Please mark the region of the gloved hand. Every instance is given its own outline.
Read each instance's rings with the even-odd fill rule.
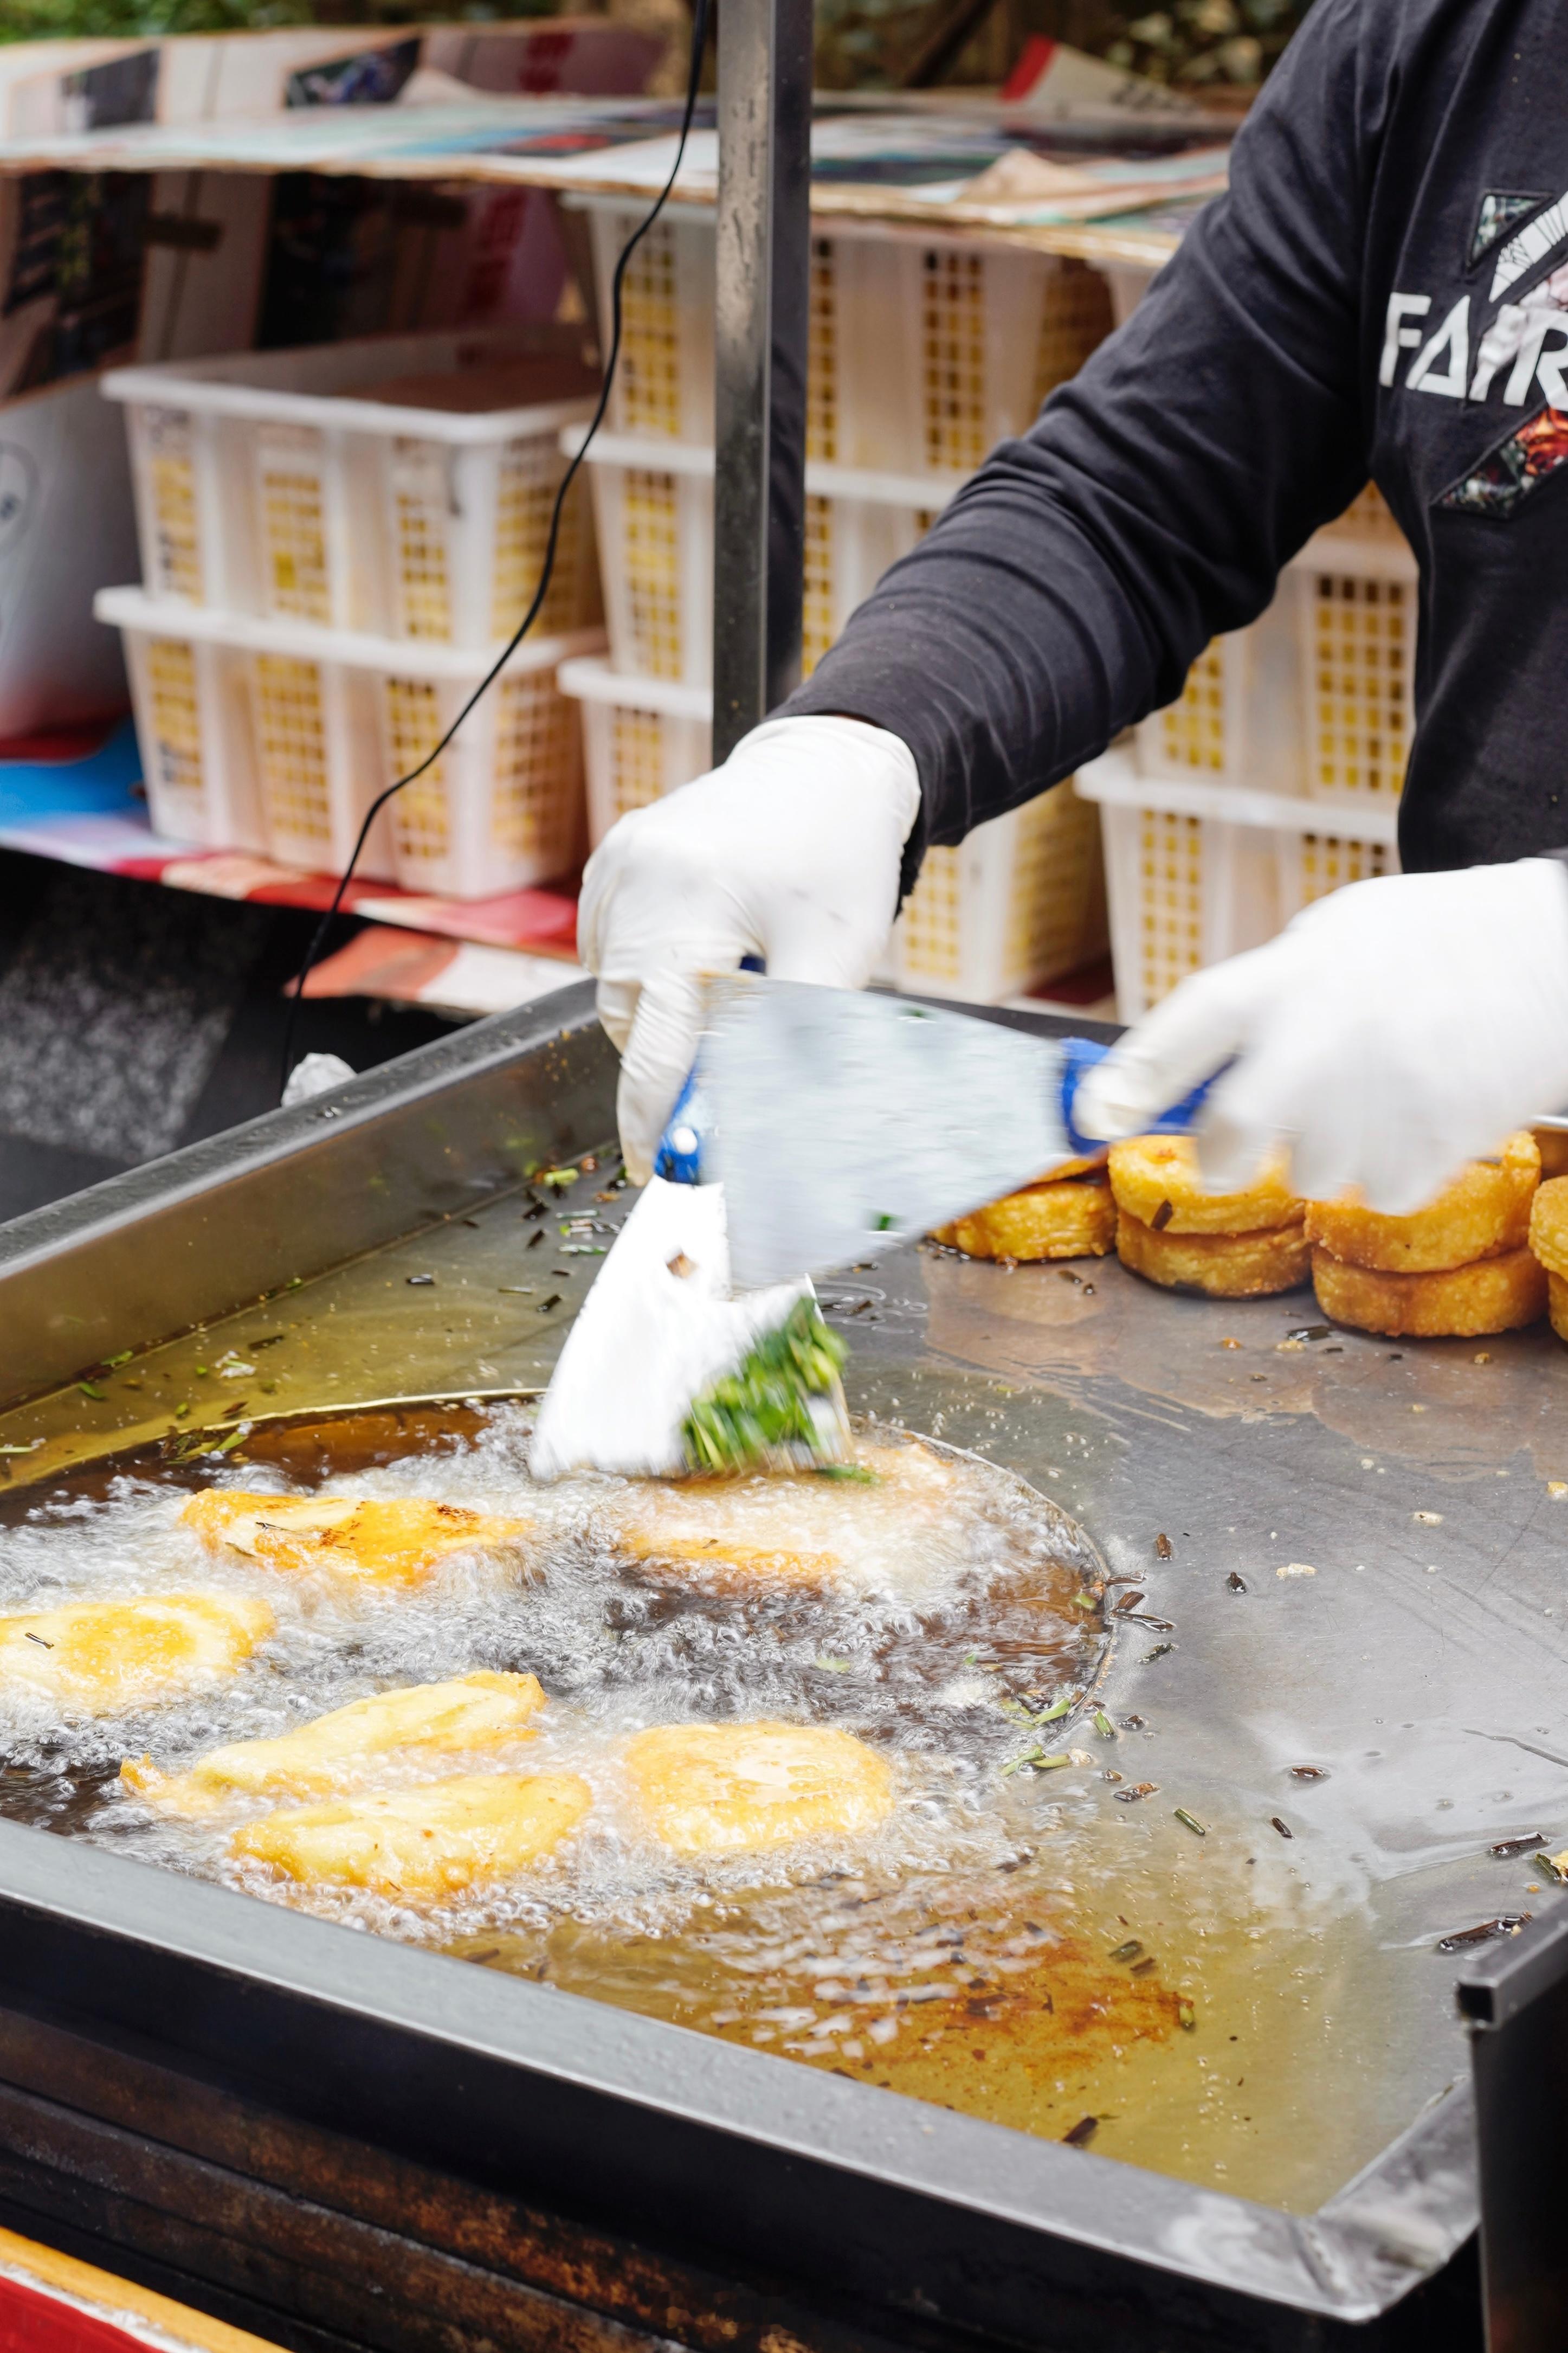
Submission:
[[[1205,1178],[1219,1191],[1241,1187],[1267,1153],[1281,1143],[1292,1152],[1295,1191],[1321,1199],[1356,1185],[1374,1210],[1403,1216],[1427,1203],[1467,1159],[1493,1153],[1506,1134],[1568,1103],[1568,868],[1535,858],[1505,865],[1372,880],[1342,888],[1300,913],[1274,942],[1190,977],[1140,1023],[1080,1086],[1074,1114],[1081,1132],[1111,1140],[1145,1130],[1156,1115],[1234,1057],[1234,1066],[1212,1092],[1197,1140]]]
[[[842,718],[812,716],[766,722],[744,738],[722,767],[621,818],[587,864],[579,912],[578,954],[598,978],[599,1018],[623,1056],[616,1111],[627,1169],[635,1183],[647,1182],[659,1137],[695,1056],[701,1017],[701,977],[735,969],[746,955],[763,958],[772,977],[857,988],[868,982],[895,917],[902,849],[921,805],[914,756],[899,737],[868,723]]]

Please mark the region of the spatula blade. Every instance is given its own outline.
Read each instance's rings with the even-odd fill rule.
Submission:
[[[738,975],[712,983],[699,1070],[711,1120],[711,1173],[724,1185],[734,1278],[748,1287],[867,1261],[1029,1182],[1072,1151],[1060,1112],[1060,1043],[894,997]]]

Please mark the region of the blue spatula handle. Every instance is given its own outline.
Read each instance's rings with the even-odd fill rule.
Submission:
[[[698,1068],[694,1066],[687,1078],[660,1137],[654,1162],[655,1174],[667,1181],[694,1185],[702,1183],[702,1150],[709,1133],[709,1117],[700,1087]],[[762,958],[749,955],[741,959],[742,971],[760,973],[766,969]]]
[[[693,1185],[702,1182],[701,1157],[707,1129],[705,1112],[696,1069],[687,1078],[659,1142],[654,1163],[656,1175],[668,1181]]]
[[[1068,1038],[1061,1041],[1060,1107],[1064,1129],[1074,1152],[1086,1156],[1100,1148],[1103,1139],[1085,1135],[1079,1128],[1073,1115],[1078,1087],[1085,1075],[1112,1050],[1108,1046],[1083,1039]],[[1179,1102],[1150,1123],[1147,1132],[1183,1134],[1193,1131],[1211,1089],[1222,1072],[1215,1073]]]

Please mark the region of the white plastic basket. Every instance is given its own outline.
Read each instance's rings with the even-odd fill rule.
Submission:
[[[1349,812],[1396,806],[1401,795],[1415,727],[1414,677],[1417,633],[1417,569],[1414,556],[1375,490],[1369,487],[1340,522],[1316,534],[1290,566],[1302,686],[1304,784],[1310,797]]]
[[[1399,871],[1397,847],[1390,841],[1321,830],[1280,832],[1277,839],[1279,909],[1281,926],[1298,912],[1345,884]]]
[[[893,971],[900,989],[982,1003],[997,1003],[1079,968],[1103,955],[1107,943],[1106,891],[1096,810],[1078,797],[1070,778],[1007,815],[976,827],[960,846],[931,848],[893,933]]]
[[[998,440],[1027,429],[1046,396],[1078,369],[1112,325],[1111,293],[1102,275],[1082,263],[1007,247],[987,249],[920,230],[855,222],[813,234],[807,404],[807,456],[833,464],[900,472],[972,472]],[[712,439],[714,227],[711,213],[671,209],[637,248],[624,282],[622,359],[609,419],[614,430],[698,444]],[[610,334],[610,287],[616,257],[641,214],[623,199],[583,197],[593,224],[603,335]]]
[[[1297,581],[1289,576],[1266,611],[1247,628],[1214,639],[1195,662],[1177,700],[1142,722],[1133,733],[1139,772],[1149,777],[1266,786],[1279,793],[1295,794],[1305,790],[1304,694],[1301,675]]]
[[[101,591],[94,610],[123,631],[136,691],[138,731],[155,825],[220,846],[247,761],[265,847],[278,860],[312,871],[342,871],[373,797],[427,754],[484,673],[485,656],[193,607],[181,611],[135,587]],[[364,871],[389,874],[408,889],[468,900],[555,878],[582,854],[581,743],[575,706],[559,692],[555,672],[563,657],[603,649],[602,632],[525,642],[433,770],[392,801],[367,845]],[[189,703],[173,699],[166,680],[175,680]]]
[[[154,832],[199,846],[262,852],[268,848],[256,772],[244,660],[222,646],[127,628],[122,637],[149,809]]]
[[[600,434],[587,452],[603,561],[606,620],[614,665],[626,675],[708,689],[711,679],[713,566],[713,456],[711,450],[673,443],[660,448],[627,436]],[[812,462],[806,468],[802,669],[808,673],[889,565],[911,549],[960,484],[958,476],[912,479]],[[582,437],[576,428],[563,436],[563,448],[574,450]]]
[[[1352,837],[1324,829],[1321,816],[1299,797],[1215,782],[1147,779],[1128,750],[1118,748],[1079,772],[1079,795],[1099,805],[1103,832],[1118,1013],[1124,1021],[1137,1019],[1192,972],[1268,940],[1299,909],[1349,881],[1398,870],[1394,807],[1369,808]]]
[[[560,428],[592,411],[585,396],[504,407],[434,405],[506,397],[506,379],[539,358],[537,332],[500,329],[481,333],[405,336],[109,372],[103,391],[126,405],[145,584],[154,596],[474,649],[508,637],[526,609],[542,567],[549,513],[563,471]],[[574,491],[568,501],[552,586],[539,626],[556,634],[597,624],[599,607],[588,500]]]
[[[1069,781],[1016,811],[977,828],[961,846],[929,849],[918,882],[891,934],[886,976],[901,989],[980,1002],[997,1002],[1092,961],[1107,945],[1106,901],[1097,813],[1075,796]],[[707,691],[674,682],[628,679],[603,660],[582,659],[562,665],[561,691],[582,701],[591,839],[595,846],[619,817],[691,780],[710,766],[711,697]]]
[[[1413,734],[1417,571],[1415,559],[1380,494],[1370,484],[1340,519],[1316,534],[1287,568],[1271,606],[1249,628],[1214,640],[1190,670],[1182,696],[1135,729],[1136,765],[1147,778],[1227,783],[1324,801],[1348,812],[1398,802]]]
[[[585,657],[563,663],[559,675],[560,691],[581,703],[590,846],[595,847],[621,816],[659,798],[706,771],[710,765],[711,697],[707,691],[668,681],[640,681],[621,676],[603,659]]]

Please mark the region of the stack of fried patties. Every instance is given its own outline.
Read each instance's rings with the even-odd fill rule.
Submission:
[[[1282,1158],[1268,1162],[1247,1188],[1232,1194],[1205,1191],[1194,1145],[1186,1137],[1147,1135],[1115,1145],[1109,1156],[1109,1179],[1117,1208],[1117,1250],[1123,1264],[1141,1276],[1169,1289],[1228,1299],[1271,1295],[1304,1284],[1310,1271],[1310,1251],[1304,1230],[1304,1204],[1289,1189],[1288,1166]]]
[[[1108,1255],[1116,1244],[1117,1214],[1101,1155],[1066,1161],[1032,1185],[936,1230],[931,1239],[968,1257],[1014,1263]]]
[[[1543,1265],[1530,1246],[1534,1238],[1531,1213],[1541,1179],[1541,1155],[1533,1135],[1523,1130],[1510,1136],[1496,1156],[1470,1162],[1431,1204],[1409,1216],[1392,1217],[1372,1212],[1352,1193],[1333,1203],[1310,1203],[1306,1217],[1319,1305],[1337,1323],[1391,1337],[1480,1336],[1525,1326],[1546,1311],[1549,1254]]]

